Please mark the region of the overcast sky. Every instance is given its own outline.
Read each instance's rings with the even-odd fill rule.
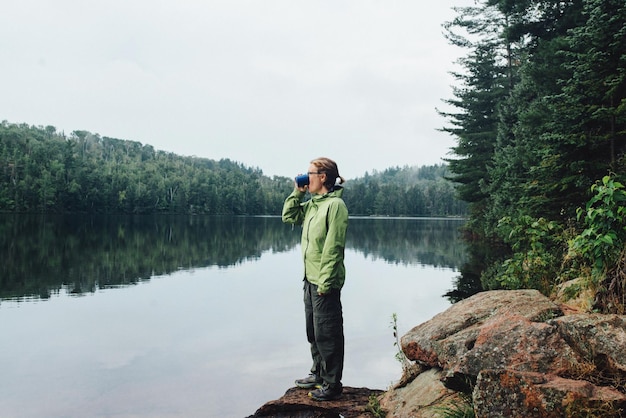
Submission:
[[[407,0],[39,0],[7,1],[0,15],[0,120],[41,126],[52,125],[68,134],[76,130],[153,145],[156,149],[214,159],[227,158],[262,170],[267,175],[291,176],[306,170],[311,159],[322,155],[336,159],[343,177],[350,178],[396,166],[439,164],[454,144],[453,138],[436,130],[447,124],[435,109],[447,109],[441,101],[452,97],[450,71],[459,70],[455,60],[467,52],[450,46],[443,36],[442,24],[455,16],[452,6],[470,6],[474,0],[440,0],[429,2]]]

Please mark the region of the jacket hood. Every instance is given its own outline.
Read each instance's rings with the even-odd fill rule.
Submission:
[[[344,187],[338,184],[337,184],[335,185],[334,185],[332,190],[324,194],[319,195],[315,195],[314,194],[313,199],[318,200],[318,199],[329,198],[334,197],[341,198],[344,192]]]

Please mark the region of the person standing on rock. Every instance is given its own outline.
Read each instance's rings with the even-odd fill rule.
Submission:
[[[345,279],[344,253],[348,220],[348,210],[342,198],[344,178],[339,175],[337,164],[329,158],[321,157],[310,162],[307,175],[297,176],[294,190],[285,200],[282,212],[283,223],[302,225],[301,247],[304,264],[304,298],[307,338],[310,344],[313,365],[308,376],[294,381],[299,388],[314,389],[307,395],[316,400],[322,401],[336,399],[341,395],[343,388],[341,383],[344,360],[344,339],[342,306],[340,296]],[[304,200],[307,189],[312,197],[308,200]]]

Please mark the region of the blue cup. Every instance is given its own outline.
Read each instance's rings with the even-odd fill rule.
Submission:
[[[309,175],[307,174],[303,174],[295,177],[295,181],[297,185],[297,187],[301,188],[309,184]]]

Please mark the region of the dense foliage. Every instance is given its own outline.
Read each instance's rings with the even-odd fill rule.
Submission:
[[[349,181],[346,187],[349,191],[345,195],[345,200],[350,210],[351,214],[396,216],[403,215],[426,216],[462,216],[466,214],[467,204],[456,197],[453,184],[445,179],[451,174],[446,164],[432,166],[393,168],[386,169],[382,172],[366,173],[364,177]]]
[[[460,197],[470,204],[469,235],[508,249],[505,255],[486,266],[480,276],[484,288],[535,287],[549,294],[558,283],[585,276],[587,285],[597,295],[604,291],[597,269],[597,261],[587,255],[602,253],[602,275],[608,275],[619,262],[623,247],[622,233],[610,234],[609,230],[624,231],[625,216],[600,217],[600,213],[624,214],[624,200],[615,199],[599,211],[590,211],[588,206],[607,200],[597,194],[624,181],[626,163],[626,3],[622,0],[485,0],[476,2],[476,6],[456,9],[459,17],[446,24],[448,40],[470,52],[460,61],[463,70],[455,74],[460,84],[449,103],[455,111],[444,113],[451,125],[443,129],[456,136],[455,157],[449,160]]]
[[[74,131],[68,137],[51,126],[43,127],[12,124],[5,121],[0,126],[0,211],[11,212],[80,213],[134,213],[141,214],[164,213],[226,215],[280,215],[283,201],[293,188],[293,179],[285,177],[267,177],[260,170],[250,168],[226,159],[218,161],[204,158],[186,157],[158,150],[138,142],[104,137],[84,131]],[[466,204],[457,199],[452,185],[443,179],[448,173],[445,164],[431,167],[391,169],[347,182],[345,198],[352,215],[448,216],[464,214]]]
[[[50,126],[44,128],[3,122],[0,126],[0,210],[22,212],[170,213],[235,214],[253,214],[276,213],[281,209],[284,196],[291,190],[291,184],[283,179],[268,179],[257,169],[250,169],[226,159],[218,161],[192,157],[184,157],[162,151],[157,151],[151,146],[132,141],[103,137],[83,131],[75,131],[67,137]]]

